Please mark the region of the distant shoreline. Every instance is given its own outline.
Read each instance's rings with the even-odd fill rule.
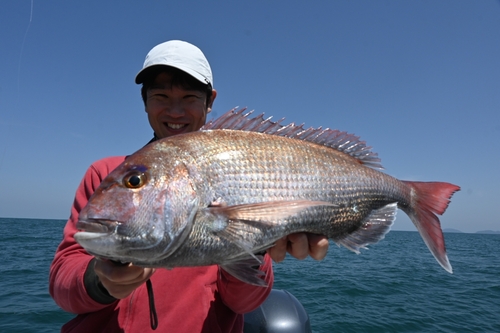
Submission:
[[[481,230],[479,231],[473,232],[471,233],[480,234],[500,234],[500,231],[486,230]],[[446,228],[442,230],[444,231],[442,232],[447,233],[465,233],[461,231],[456,229],[448,228]]]
[[[444,230],[443,228],[443,233],[453,233],[472,234],[491,234],[500,235],[500,231],[488,230],[484,230],[473,232],[464,232],[460,230],[451,228],[445,228]],[[416,230],[400,230],[394,229],[390,231],[393,232],[419,232]]]

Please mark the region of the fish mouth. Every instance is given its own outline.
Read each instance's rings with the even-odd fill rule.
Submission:
[[[77,222],[76,227],[78,230],[74,235],[74,239],[90,254],[100,258],[114,259],[116,253],[113,251],[112,246],[117,237],[117,230],[121,223],[115,220],[97,219],[84,219]]]
[[[98,219],[89,219],[85,220],[79,220],[76,225],[76,227],[79,231],[88,233],[99,234],[103,234],[108,235],[116,232],[121,223],[117,221],[112,220]]]
[[[85,218],[79,220],[76,224],[77,231],[74,235],[75,241],[79,244],[90,254],[96,257],[108,259],[123,263],[134,262],[143,262],[147,263],[151,258],[151,249],[158,245],[162,238],[157,239],[153,237],[154,244],[150,244],[151,242],[147,234],[135,234],[134,231],[127,227],[127,223],[118,221],[111,219]]]

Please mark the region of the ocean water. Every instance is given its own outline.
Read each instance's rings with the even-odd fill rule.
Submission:
[[[332,244],[326,259],[320,262],[309,259],[302,261],[288,258],[282,263],[275,265],[275,288],[289,291],[302,303],[309,315],[313,332],[500,332],[500,235],[445,233],[450,261],[454,270],[454,274],[447,273],[439,266],[427,249],[417,232],[392,231],[384,240],[358,255]],[[48,294],[48,269],[57,246],[62,236],[62,231],[65,221],[55,220],[0,218],[0,247],[2,263],[0,273],[0,332],[57,332],[63,323],[74,317],[58,308]]]

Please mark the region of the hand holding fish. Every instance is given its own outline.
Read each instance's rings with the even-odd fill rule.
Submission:
[[[133,292],[134,290],[145,282],[151,277],[155,270],[154,268],[144,268],[132,265],[133,264],[119,265],[109,260],[96,259],[94,269],[102,284],[111,296],[117,299],[121,299],[125,298]]]
[[[294,233],[279,239],[273,247],[267,250],[268,253],[275,262],[280,262],[284,260],[287,252],[291,254],[294,257],[300,260],[304,259],[309,255],[316,260],[322,260],[326,256],[328,249],[328,239],[326,236],[309,233]]]

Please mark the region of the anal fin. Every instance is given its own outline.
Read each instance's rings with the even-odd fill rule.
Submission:
[[[335,241],[339,246],[341,245],[358,254],[360,253],[360,249],[367,249],[366,245],[374,244],[382,240],[389,231],[396,217],[397,208],[397,203],[392,203],[380,208],[372,211],[364,220],[360,228],[359,228],[350,234],[340,239],[336,239]]]

